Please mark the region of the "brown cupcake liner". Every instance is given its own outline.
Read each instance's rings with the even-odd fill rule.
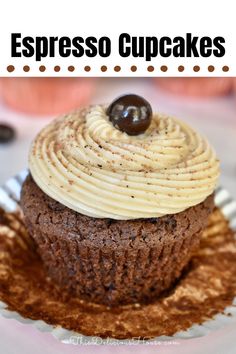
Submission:
[[[215,198],[216,203],[225,216],[220,211],[216,210],[211,217],[210,223],[201,240],[200,248],[193,257],[190,267],[171,292],[148,305],[134,305],[122,306],[113,311],[104,306],[87,303],[76,298],[70,298],[50,281],[45,272],[40,261],[32,250],[30,241],[18,216],[6,214],[8,219],[0,218],[0,222],[4,227],[4,232],[0,229],[0,250],[1,254],[0,271],[0,314],[8,318],[12,318],[24,323],[33,325],[42,331],[51,333],[64,343],[79,344],[157,344],[164,340],[175,343],[178,339],[199,337],[220,329],[229,324],[236,323],[236,245],[235,236],[228,226],[228,219],[232,229],[236,231],[236,203],[232,199],[229,193],[223,189],[218,189]],[[25,173],[10,180],[0,190],[0,205],[6,210],[12,211],[18,209],[17,202],[21,186]],[[148,267],[148,253],[144,256]],[[6,225],[11,236],[7,236]],[[19,224],[21,230],[19,234]]]
[[[142,219],[127,221],[115,221],[104,219],[89,218],[74,212],[50,198],[36,185],[30,175],[22,187],[21,203],[24,213],[26,227],[34,240],[39,254],[50,276],[54,281],[73,295],[85,300],[110,306],[149,301],[155,298],[170,287],[179,277],[199,244],[201,233],[214,206],[213,195],[209,196],[205,201],[178,214],[155,219]],[[201,217],[201,222],[197,221]]]
[[[109,305],[126,304],[130,303],[130,299],[134,302],[147,301],[155,298],[172,285],[177,280],[184,268],[188,263],[193,253],[198,247],[202,230],[192,235],[189,234],[185,237],[178,239],[172,238],[172,244],[168,243],[159,244],[155,247],[150,247],[147,245],[138,249],[132,247],[128,248],[121,248],[116,251],[108,247],[99,248],[92,245],[84,245],[79,241],[72,239],[64,240],[60,236],[44,233],[32,226],[30,221],[27,217],[25,221],[36,244],[38,252],[44,263],[51,278],[68,291],[77,296],[85,300]],[[117,292],[117,288],[122,290]]]

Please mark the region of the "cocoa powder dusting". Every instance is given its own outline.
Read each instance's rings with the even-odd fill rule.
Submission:
[[[65,328],[73,330],[83,334],[104,337],[124,338],[139,337],[151,338],[162,335],[172,335],[181,330],[185,330],[194,324],[201,323],[219,313],[224,311],[225,307],[231,305],[236,293],[236,242],[227,222],[219,210],[215,210],[210,219],[209,225],[202,238],[200,250],[194,256],[188,270],[176,285],[168,294],[147,305],[131,305],[110,309],[104,306],[87,303],[75,298],[70,298],[69,294],[57,287],[47,276],[40,260],[34,251],[34,244],[25,229],[20,214],[9,214],[0,209],[0,300],[8,304],[8,309],[19,312],[22,316],[37,320],[41,319],[52,325],[60,325]]]

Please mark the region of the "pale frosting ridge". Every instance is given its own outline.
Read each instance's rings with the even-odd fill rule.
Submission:
[[[130,136],[116,129],[109,120],[104,106],[93,106],[86,109],[72,113],[54,121],[43,129],[36,138],[32,145],[29,158],[29,167],[34,180],[45,193],[62,204],[80,213],[93,217],[125,220],[129,219],[159,217],[168,214],[178,213],[205,200],[215,189],[219,174],[219,163],[213,150],[207,141],[184,123],[175,118],[159,114],[154,114],[151,125],[144,134],[136,136]]]

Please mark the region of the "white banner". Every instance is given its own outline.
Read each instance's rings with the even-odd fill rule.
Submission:
[[[200,1],[194,2],[187,0],[170,1],[166,0],[161,2],[157,0],[135,1],[88,0],[50,1],[9,0],[1,5],[1,26],[0,39],[1,43],[0,70],[0,76],[127,76],[132,77],[151,76],[236,76],[236,41],[234,1]]]

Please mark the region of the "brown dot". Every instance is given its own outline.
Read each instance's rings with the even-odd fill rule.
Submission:
[[[30,67],[27,65],[26,64],[23,68],[24,72],[29,72],[30,71]]]
[[[222,69],[223,72],[228,72],[229,71],[229,67],[227,66],[223,66]]]
[[[89,66],[85,66],[84,69],[87,73],[88,72],[91,70],[91,67]]]
[[[193,67],[194,72],[199,72],[200,70],[200,66],[196,65]]]
[[[41,72],[45,72],[46,68],[44,65],[40,65],[42,66],[39,66],[39,71]]]
[[[59,67],[58,65],[54,67],[54,71],[57,72],[59,72],[61,68],[60,69],[60,65]]]
[[[154,67],[150,65],[150,66],[147,67],[147,71],[149,72],[153,72],[154,71]]]
[[[72,66],[68,66],[68,71],[73,72],[75,69],[75,67],[71,65]]]
[[[121,69],[121,67],[117,65],[117,66],[114,67],[114,70],[115,72],[119,72]]]
[[[16,68],[12,65],[8,65],[10,66],[7,66],[7,71],[9,72],[13,72],[15,69]]]
[[[130,69],[132,72],[136,72],[137,71],[137,67],[134,65],[132,65]]]
[[[178,68],[179,73],[180,72],[183,72],[185,68],[183,67],[185,66],[180,65]]]
[[[213,72],[215,69],[213,65],[209,65],[211,66],[208,66],[208,70],[209,72]]]
[[[106,72],[107,70],[107,66],[103,65],[102,67],[101,65],[101,70],[102,72]]]
[[[168,67],[164,65],[162,66],[160,67],[162,68],[160,68],[162,72],[166,72],[168,69]]]

